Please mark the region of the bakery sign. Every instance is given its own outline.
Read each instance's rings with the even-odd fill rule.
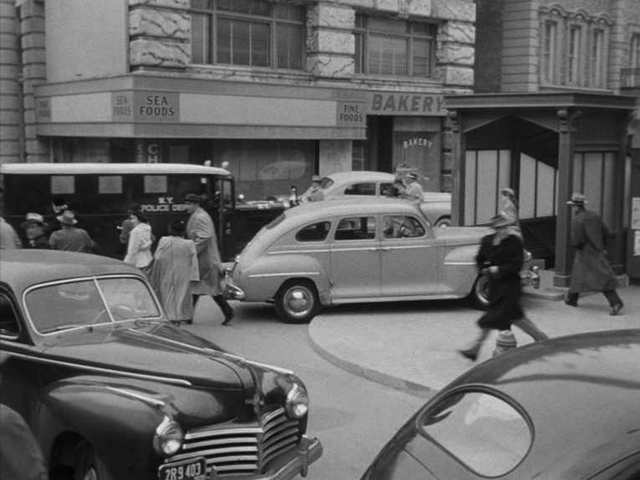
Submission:
[[[370,92],[367,104],[367,113],[371,115],[387,115],[410,116],[445,116],[446,112],[443,95],[435,94],[409,93],[387,92]]]

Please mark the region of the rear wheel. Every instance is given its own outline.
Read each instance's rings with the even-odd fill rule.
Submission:
[[[488,275],[479,275],[476,279],[472,288],[469,298],[474,307],[480,309],[487,309],[489,305],[489,279]]]
[[[305,280],[291,280],[282,285],[275,298],[275,305],[276,311],[281,320],[287,323],[305,323],[310,321],[316,314],[320,307],[318,294],[315,286],[311,281]]]

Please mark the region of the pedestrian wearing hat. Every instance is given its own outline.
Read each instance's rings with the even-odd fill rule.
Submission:
[[[311,185],[300,197],[302,202],[307,202],[320,201],[324,199],[321,187],[321,177],[318,175],[313,175],[312,178]]]
[[[480,329],[480,333],[477,339],[469,348],[459,351],[463,356],[474,361],[476,360],[481,347],[492,329],[499,330],[510,330],[512,323],[523,318],[524,314],[520,303],[522,292],[520,274],[524,260],[524,250],[522,240],[515,227],[514,221],[503,214],[498,214],[491,219],[491,227],[496,231],[482,238],[476,261],[479,273],[489,275],[489,305],[488,309],[477,322]]]
[[[623,307],[623,303],[616,291],[617,282],[615,274],[606,256],[605,242],[610,232],[598,214],[586,209],[586,197],[580,193],[573,193],[571,199],[567,204],[572,206],[574,213],[571,228],[571,244],[575,250],[570,286],[564,303],[577,308],[580,293],[594,291],[603,293],[610,305],[610,315],[618,315]]]
[[[38,213],[30,212],[26,214],[25,220],[21,225],[21,226],[25,233],[26,243],[26,248],[45,249],[49,249],[49,240],[47,234],[48,225],[44,222],[44,217]]]
[[[154,256],[154,260],[150,280],[163,306],[169,320],[178,323],[182,322],[191,323],[193,318],[194,308],[192,297],[192,285],[199,280],[198,258],[195,245],[192,240],[184,238],[186,227],[184,221],[176,221],[169,226],[169,235],[160,238]]]
[[[186,227],[186,237],[194,241],[197,252],[199,271],[199,281],[193,286],[194,306],[197,301],[197,297],[204,295],[210,295],[223,312],[224,316],[223,325],[229,325],[234,315],[233,310],[224,297],[222,284],[223,272],[214,224],[208,213],[201,207],[202,199],[199,195],[191,193],[186,195],[185,200],[187,207],[187,211],[190,215]]]
[[[75,226],[78,222],[73,211],[67,209],[57,218],[62,228],[53,232],[49,239],[49,246],[53,249],[57,250],[81,252],[91,252],[95,250],[96,245],[87,232],[83,229]]]
[[[0,478],[10,480],[45,480],[49,478],[45,459],[37,440],[26,422],[20,414],[7,405],[0,403]]]
[[[130,209],[128,219],[133,227],[129,233],[127,248],[127,252],[124,258],[124,262],[136,266],[144,272],[148,274],[153,258],[151,251],[151,247],[153,242],[151,228],[146,218],[140,210]]]
[[[401,198],[404,198],[417,205],[424,201],[424,192],[421,185],[418,181],[418,176],[416,172],[411,172],[406,175],[406,186],[405,191],[401,194]]]
[[[13,228],[9,223],[5,221],[3,217],[0,217],[0,249],[15,249],[22,248],[22,243],[18,235]]]

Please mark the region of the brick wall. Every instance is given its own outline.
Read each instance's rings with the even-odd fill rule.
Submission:
[[[504,3],[502,41],[502,64],[500,72],[500,78],[501,90],[505,92],[533,92],[537,90],[538,82],[538,33],[539,27],[536,2],[529,0],[509,0]]]

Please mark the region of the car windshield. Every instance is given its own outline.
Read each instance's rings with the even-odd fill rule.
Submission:
[[[143,318],[161,318],[160,310],[145,283],[135,277],[106,277],[63,282],[34,288],[27,293],[25,300],[26,308],[37,332],[44,334],[85,326]]]
[[[423,433],[438,444],[470,469],[483,476],[493,477],[504,475],[519,464],[528,452],[532,441],[531,431],[527,421],[519,411],[502,399],[484,392],[469,391],[450,395],[425,412],[421,420],[421,428]]]

